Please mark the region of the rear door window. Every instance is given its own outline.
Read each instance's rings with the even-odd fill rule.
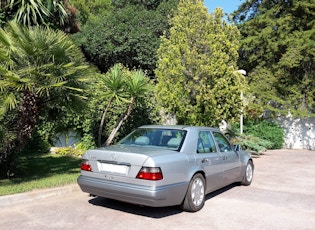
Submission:
[[[217,152],[215,144],[212,136],[210,132],[211,131],[200,131],[198,136],[197,153],[208,153]]]

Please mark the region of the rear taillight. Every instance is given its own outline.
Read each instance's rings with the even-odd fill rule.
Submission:
[[[81,165],[81,170],[86,171],[92,171],[91,165],[90,165],[88,160],[84,159],[83,158]]]
[[[151,180],[161,180],[163,179],[163,175],[161,169],[158,167],[142,167],[138,174],[136,178],[140,179]]]

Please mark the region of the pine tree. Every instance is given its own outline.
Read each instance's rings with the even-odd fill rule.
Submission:
[[[249,110],[252,116],[259,116],[266,111],[270,111],[274,114],[282,113],[286,114],[290,111],[293,115],[300,116],[309,116],[315,114],[315,39],[315,0],[287,0],[275,1],[267,0],[263,1],[255,0],[250,0],[243,4],[235,14],[234,18],[238,25],[242,35],[239,66],[247,70],[248,74],[250,90],[252,100],[250,104]]]
[[[239,116],[242,105],[240,95],[245,86],[245,78],[240,74],[236,74],[239,43],[239,32],[236,26],[232,24],[228,24],[223,18],[224,14],[221,9],[216,9],[213,14],[209,14],[202,1],[187,0],[183,0],[179,2],[178,10],[170,21],[171,28],[168,36],[163,37],[158,53],[158,59],[156,73],[158,83],[156,89],[159,102],[166,112],[176,116],[179,124],[202,125],[217,125],[223,120],[228,121],[232,121]]]

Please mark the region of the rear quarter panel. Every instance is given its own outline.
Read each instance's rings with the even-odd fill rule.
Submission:
[[[182,183],[186,183],[190,181],[192,172],[191,171],[195,164],[194,157],[186,154],[174,151],[174,153],[170,154],[163,155],[151,156],[146,160],[143,166],[154,167],[160,167],[162,171],[163,175],[163,180],[155,182],[157,186],[173,184]]]

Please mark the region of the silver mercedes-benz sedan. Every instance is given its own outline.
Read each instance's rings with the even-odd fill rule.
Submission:
[[[114,145],[87,151],[82,157],[81,174],[78,179],[78,183],[82,191],[94,195],[146,206],[158,207],[179,205],[184,211],[196,212],[204,206],[206,194],[219,189],[235,182],[239,182],[244,185],[250,185],[253,178],[254,165],[250,154],[235,147],[218,129],[206,127],[188,126],[173,126],[151,125],[140,127]]]

